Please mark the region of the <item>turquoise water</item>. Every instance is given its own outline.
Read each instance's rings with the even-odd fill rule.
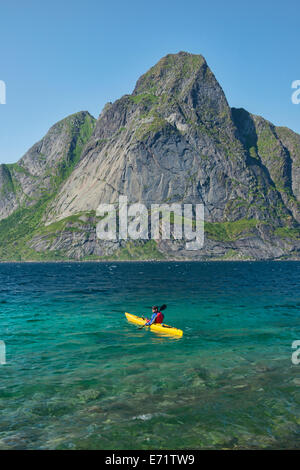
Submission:
[[[300,448],[300,367],[291,363],[292,342],[300,339],[300,262],[155,263],[155,262],[120,263],[0,264],[0,340],[6,341],[7,365],[0,365],[0,449],[117,449]],[[150,314],[149,305],[167,303],[166,322],[184,330],[184,336],[180,339],[164,337],[127,323],[124,310],[136,314]]]

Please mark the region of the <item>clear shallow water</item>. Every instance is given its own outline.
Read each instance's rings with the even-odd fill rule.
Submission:
[[[289,448],[300,448],[300,367],[291,363],[292,341],[300,339],[300,262],[214,263],[140,263],[0,264],[0,339],[7,343],[7,364],[0,367],[0,449],[112,449]],[[182,339],[162,337],[125,322],[124,310],[135,314],[150,313],[149,305],[167,303],[166,322],[184,330]]]

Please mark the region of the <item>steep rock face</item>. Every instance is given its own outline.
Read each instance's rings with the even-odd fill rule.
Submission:
[[[15,194],[14,190],[14,186],[11,174],[8,165],[2,164],[0,166],[0,218],[5,218],[16,209],[18,205]]]
[[[289,164],[289,168],[291,167],[290,173],[291,179],[291,186],[290,188],[293,195],[299,203],[300,199],[300,136],[289,129],[284,127],[276,127],[276,134],[280,140],[286,151],[290,160]]]
[[[291,212],[294,218],[299,222],[300,220],[299,213],[300,191],[299,183],[300,179],[300,136],[287,128],[277,127],[268,121],[259,116],[252,115],[243,109],[232,109],[234,120],[239,132],[240,139],[249,153],[249,161],[256,162],[269,174],[272,186],[278,191],[285,205]]]
[[[139,79],[132,95],[128,95],[105,107],[97,122],[95,130],[85,150],[80,163],[61,189],[49,212],[47,224],[85,210],[95,210],[101,202],[114,203],[120,194],[127,195],[129,202],[158,203],[168,202],[205,203],[206,220],[211,222],[232,221],[244,218],[254,218],[260,220],[272,219],[276,226],[284,225],[286,218],[290,217],[290,211],[283,203],[269,173],[258,160],[250,159],[248,150],[242,142],[224,93],[203,57],[182,52],[165,57]]]
[[[95,119],[87,112],[80,112],[68,117],[52,126],[44,138],[33,146],[16,164],[8,165],[2,165],[0,172],[0,193],[2,196],[0,200],[0,219],[5,218],[15,210],[23,205],[30,206],[34,204],[43,196],[51,194],[70,173],[70,172],[78,162],[84,145],[90,136],[94,127]]]

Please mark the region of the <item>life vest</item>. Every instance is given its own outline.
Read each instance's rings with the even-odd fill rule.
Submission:
[[[162,323],[164,318],[164,315],[160,312],[158,312],[155,320],[155,323]]]

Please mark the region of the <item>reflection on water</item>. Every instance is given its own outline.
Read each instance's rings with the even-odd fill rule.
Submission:
[[[300,263],[109,263],[0,265],[0,339],[5,340],[7,348],[7,364],[0,367],[0,449],[150,449],[157,448],[300,448],[300,410],[299,403],[300,367],[291,363],[291,343],[300,337],[299,305],[300,295],[296,288],[300,280]],[[139,315],[149,315],[149,305],[167,303],[166,322],[184,330],[183,338],[161,335],[126,322],[124,311]]]

